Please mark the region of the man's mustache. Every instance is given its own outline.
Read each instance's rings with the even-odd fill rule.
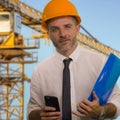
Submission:
[[[64,36],[60,36],[59,42],[60,41],[64,41],[70,39],[68,37]]]

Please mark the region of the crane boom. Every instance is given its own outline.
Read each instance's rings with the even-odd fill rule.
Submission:
[[[1,7],[0,5],[0,10],[5,11],[12,10],[14,8],[15,11],[19,12],[22,18],[22,22],[23,24],[28,26],[39,32],[43,34],[46,34],[46,31],[42,28],[41,24],[42,20],[42,14],[41,12],[18,0],[2,0],[0,1]],[[80,33],[79,37],[78,38],[79,41],[85,45],[83,46],[90,46],[88,47],[96,50],[106,55],[109,55],[110,52],[112,52],[119,56],[120,56],[120,52],[110,47],[105,45],[106,44],[101,43],[92,36],[92,38],[84,34]],[[86,33],[86,31],[82,25],[81,28],[85,31]]]
[[[42,29],[41,25],[42,17],[42,13],[39,11],[33,8],[28,5],[27,5],[24,3],[18,0],[0,0],[0,11],[12,11],[14,8],[14,11],[18,12],[21,16],[22,18],[22,23],[25,25],[30,27],[39,32],[44,32],[42,33],[46,32]]]

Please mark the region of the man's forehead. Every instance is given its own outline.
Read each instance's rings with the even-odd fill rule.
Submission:
[[[63,21],[66,25],[67,24],[73,20],[73,17],[69,16],[65,16],[63,17],[59,17],[52,19],[47,22],[47,25],[55,24],[60,23],[62,24]]]

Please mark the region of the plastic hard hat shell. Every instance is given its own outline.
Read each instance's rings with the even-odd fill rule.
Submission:
[[[42,24],[43,28],[46,28],[46,21],[57,17],[68,16],[75,16],[77,19],[78,23],[82,22],[81,21],[80,15],[79,17],[76,7],[69,1],[67,0],[51,0],[45,7],[43,11],[42,21],[43,19]]]

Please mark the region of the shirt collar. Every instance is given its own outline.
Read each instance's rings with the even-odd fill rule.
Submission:
[[[78,44],[76,48],[73,52],[69,57],[70,58],[74,61],[72,62],[76,62],[80,52],[80,45]],[[55,53],[57,57],[58,62],[59,61],[64,61],[62,60],[66,59],[66,56],[61,55],[61,54],[56,51],[56,53]]]

